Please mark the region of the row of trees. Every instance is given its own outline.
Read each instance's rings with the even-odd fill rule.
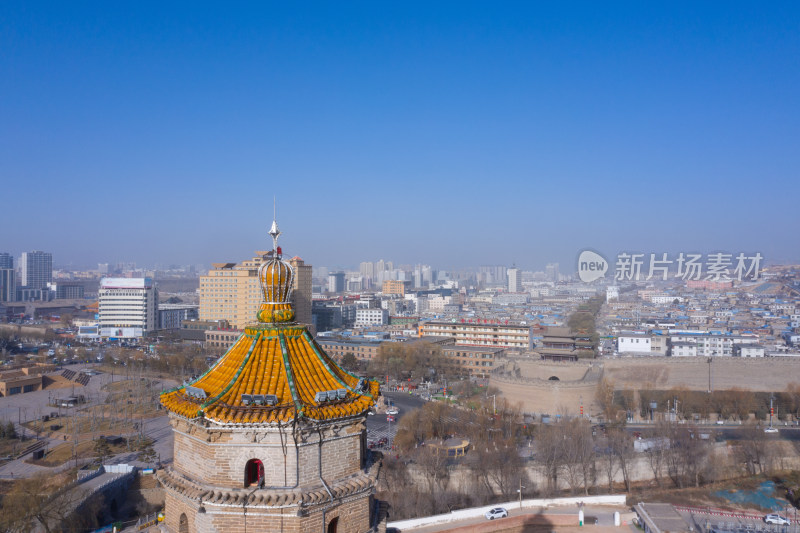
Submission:
[[[449,511],[465,506],[483,505],[515,498],[521,486],[525,496],[555,496],[566,491],[573,495],[585,495],[614,490],[621,483],[625,491],[630,491],[634,481],[649,478],[660,487],[697,487],[723,479],[746,475],[769,474],[777,463],[780,443],[754,424],[744,424],[740,439],[731,444],[724,453],[716,453],[715,434],[688,424],[663,421],[638,439],[620,423],[594,427],[587,419],[577,418],[531,427],[525,422],[519,409],[498,398],[496,416],[493,412],[491,399],[484,396],[472,411],[440,402],[431,402],[401,418],[394,443],[401,455],[384,459],[383,497],[391,503],[396,517],[408,517]],[[465,458],[456,460],[448,457],[435,445],[452,436],[464,437],[471,443]]]
[[[452,377],[456,375],[456,371],[442,353],[441,346],[423,341],[415,341],[411,342],[396,342],[382,343],[379,348],[377,356],[368,364],[367,372],[372,376],[387,376],[391,379],[400,380],[411,379],[415,381],[436,380],[446,377]]]
[[[528,441],[530,435],[523,423],[520,407],[499,398],[496,403],[486,394],[471,398],[472,409],[464,409],[442,402],[430,402],[402,417],[394,441],[404,460],[388,458],[384,461],[386,497],[391,503],[394,510],[393,516],[414,516],[418,514],[447,512],[461,507],[487,504],[501,498],[513,498],[519,486],[530,486],[523,459],[517,451]],[[440,447],[447,439],[454,436],[466,438],[470,444],[469,451],[460,466]],[[461,467],[470,471],[465,487],[453,477]]]

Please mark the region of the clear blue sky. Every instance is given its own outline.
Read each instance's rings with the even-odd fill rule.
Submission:
[[[134,2],[4,2],[0,10],[0,251],[49,250],[57,264],[128,260],[142,264],[238,261],[267,246],[274,194],[285,251],[317,265],[352,264],[381,257],[398,263],[427,262],[441,268],[498,263],[540,270],[548,260],[572,266],[578,251],[588,246],[610,255],[619,251],[760,251],[770,261],[800,261],[800,5],[796,3],[675,2],[497,3],[451,2],[204,3]]]

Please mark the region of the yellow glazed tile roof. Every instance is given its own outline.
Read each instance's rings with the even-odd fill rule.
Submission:
[[[273,238],[273,251],[265,254],[258,273],[264,299],[256,317],[260,323],[248,327],[223,356],[204,374],[193,382],[162,393],[161,401],[167,410],[188,418],[201,417],[222,424],[259,424],[282,423],[297,419],[329,420],[361,414],[374,405],[380,392],[377,380],[363,380],[343,370],[322,350],[304,326],[293,323],[294,312],[290,303],[294,273],[291,264],[282,260],[277,240],[281,233],[274,220],[268,234]],[[243,395],[274,395],[278,401],[273,405],[257,405],[243,400]],[[317,392],[345,391],[344,397],[316,402]]]
[[[360,414],[373,406],[379,394],[379,382],[365,379],[362,389],[358,388],[359,378],[340,368],[319,346],[303,325],[271,323],[249,326],[222,357],[204,375],[187,385],[204,391],[206,398],[200,399],[187,393],[185,385],[161,394],[161,401],[167,410],[188,418],[202,417],[218,423],[249,424],[285,423],[297,418],[328,420]],[[242,394],[269,394],[277,396],[277,405],[271,406],[243,405]],[[317,403],[314,398],[319,391],[346,389],[346,398]]]

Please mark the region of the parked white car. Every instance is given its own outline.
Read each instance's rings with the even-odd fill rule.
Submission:
[[[493,520],[497,518],[504,518],[508,516],[508,511],[504,508],[499,507],[491,509],[485,513],[485,518],[489,520]]]
[[[764,517],[764,521],[768,524],[783,525],[791,525],[790,521],[784,517],[778,514],[769,514]]]

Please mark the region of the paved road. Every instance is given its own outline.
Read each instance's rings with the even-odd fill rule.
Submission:
[[[689,523],[693,523],[695,530],[704,533],[796,533],[796,517],[789,513],[788,518],[792,521],[792,525],[783,526],[768,524],[764,522],[762,513],[748,512],[734,513],[710,509],[686,508],[677,507],[678,511]],[[786,512],[779,510],[780,515],[787,516]]]
[[[585,506],[584,513],[586,526],[594,526],[594,518],[597,518],[597,526],[604,527],[614,527],[614,521],[613,517],[615,510],[623,513],[630,510],[625,507],[597,506]],[[553,514],[560,515],[567,514],[574,515],[576,527],[578,523],[578,510],[575,506],[555,507],[547,509],[535,508],[529,508],[521,509],[511,506],[506,508],[511,516],[531,516],[541,514]],[[402,531],[412,531],[416,533],[431,533],[452,530],[463,527],[488,522],[484,516],[455,521],[442,524],[417,528],[407,528]],[[618,531],[627,532],[627,528],[614,528]],[[591,532],[591,527],[587,527],[587,531]]]
[[[713,432],[719,435],[725,440],[740,440],[748,438],[746,430],[740,424],[728,424],[724,425],[707,424],[696,426],[703,431]],[[782,426],[775,425],[779,432],[778,434],[770,434],[769,437],[792,441],[800,441],[800,427],[792,426]],[[629,433],[640,432],[645,436],[648,430],[654,429],[654,425],[644,424],[627,424],[626,429]]]
[[[389,392],[382,395],[397,408],[399,412],[395,417],[396,422],[392,423],[387,421],[387,416],[384,412],[367,417],[367,441],[377,441],[382,438],[388,439],[388,446],[379,449],[385,450],[390,449],[397,429],[397,421],[406,413],[421,406],[426,402],[417,396],[406,393],[398,392]]]

